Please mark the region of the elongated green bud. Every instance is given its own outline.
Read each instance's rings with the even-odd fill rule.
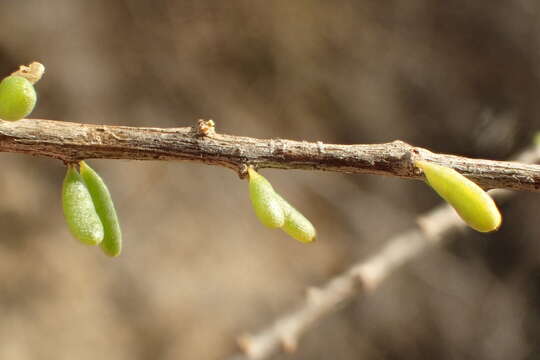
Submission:
[[[122,243],[122,237],[121,230],[116,212],[109,190],[100,176],[82,160],[80,163],[80,170],[81,176],[87,187],[93,201],[97,213],[103,225],[104,233],[103,241],[99,244],[105,254],[115,257],[121,253]]]
[[[63,211],[69,230],[75,238],[88,245],[96,245],[102,242],[104,235],[104,229],[94,206],[94,203],[86,185],[80,175],[76,170],[73,165],[69,165],[63,184],[62,195]]]
[[[424,161],[416,161],[415,165],[423,170],[428,184],[445,200],[453,207],[464,221],[472,228],[480,232],[489,232],[497,230],[500,226],[502,220],[501,215],[493,199],[480,187],[453,169]]]
[[[308,243],[314,241],[316,238],[316,231],[314,227],[310,221],[306,218],[297,210],[278,194],[276,192],[275,196],[279,201],[285,213],[285,221],[281,229],[292,237],[297,240],[304,243]]]
[[[37,96],[34,87],[30,81],[23,77],[12,75],[3,79],[0,83],[0,119],[11,121],[19,120],[25,117],[31,113],[37,101]]]
[[[256,215],[265,226],[272,228],[279,228],[283,226],[285,222],[285,214],[277,198],[272,186],[263,176],[259,174],[253,169],[249,167],[248,171],[249,179],[249,190],[251,202]]]

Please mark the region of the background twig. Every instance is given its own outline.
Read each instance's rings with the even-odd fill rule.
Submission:
[[[398,141],[381,144],[357,145],[340,145],[278,139],[260,139],[220,134],[209,131],[206,122],[199,122],[199,127],[171,128],[158,128],[94,125],[45,120],[28,119],[16,122],[0,122],[0,152],[15,152],[55,158],[68,162],[91,158],[143,160],[188,160],[223,166],[241,172],[246,163],[261,168],[322,170],[349,173],[360,173],[384,175],[415,179],[422,179],[421,175],[411,161],[420,158],[453,168],[485,188],[504,188],[517,190],[538,191],[540,187],[540,167],[512,162],[494,161],[439,154]]]

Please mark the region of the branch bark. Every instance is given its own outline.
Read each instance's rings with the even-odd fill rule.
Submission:
[[[241,336],[238,340],[239,345],[244,353],[233,356],[228,360],[256,360],[267,359],[280,350],[292,352],[297,348],[300,337],[318,321],[339,309],[341,305],[354,298],[371,293],[399,267],[417,257],[430,248],[441,244],[453,232],[466,227],[465,223],[461,220],[451,206],[444,204],[419,217],[417,226],[390,239],[382,249],[372,256],[355,264],[347,271],[338,275],[331,279],[321,288],[308,288],[306,299],[294,310],[278,319],[266,328],[255,334]],[[540,146],[521,154],[517,160],[524,162],[536,162],[540,160]],[[500,202],[505,201],[516,193],[499,189],[489,193]]]
[[[330,171],[346,173],[360,173],[391,176],[414,179],[424,179],[412,161],[422,159],[453,168],[469,178],[485,189],[498,188],[531,191],[540,191],[540,166],[511,162],[477,159],[434,153],[422,148],[414,147],[401,141],[381,144],[353,145],[342,145],[278,139],[260,139],[215,133],[206,122],[200,121],[198,126],[178,128],[159,128],[95,125],[36,119],[27,119],[14,122],[0,121],[0,152],[12,152],[56,158],[67,163],[90,158],[144,160],[171,160],[194,161],[227,167],[244,176],[246,164],[260,168],[297,169]]]

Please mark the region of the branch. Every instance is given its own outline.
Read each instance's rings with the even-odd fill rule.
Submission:
[[[254,335],[245,335],[239,338],[238,342],[245,355],[237,355],[229,360],[255,360],[266,359],[281,349],[290,352],[294,351],[302,334],[314,325],[317,321],[335,311],[344,303],[355,297],[371,293],[387,278],[402,265],[418,256],[425,250],[442,243],[454,231],[467,227],[449,205],[442,205],[418,218],[418,226],[390,239],[380,251],[366,260],[356,263],[347,271],[333,278],[322,287],[308,289],[305,301],[295,310],[283,316],[267,328]],[[519,157],[519,161],[528,162],[535,162],[540,160],[540,146],[533,150],[524,153]],[[505,201],[515,193],[504,190],[496,190],[489,193],[500,201]]]
[[[540,166],[509,162],[475,159],[435,153],[398,141],[390,143],[361,145],[340,145],[276,139],[259,139],[214,133],[213,122],[199,121],[199,126],[179,128],[156,128],[96,125],[33,119],[26,119],[15,122],[0,121],[0,152],[14,152],[56,158],[68,163],[90,158],[142,160],[173,160],[194,161],[223,166],[238,172],[242,177],[245,173],[245,165],[252,165],[259,168],[300,169],[383,175],[414,179],[423,179],[422,175],[413,165],[413,160],[422,159],[453,168],[486,189],[497,188],[532,191],[540,191]]]

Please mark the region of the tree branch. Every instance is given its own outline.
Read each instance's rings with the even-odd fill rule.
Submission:
[[[444,204],[419,217],[418,226],[390,239],[382,249],[371,257],[355,264],[347,271],[331,279],[323,287],[308,289],[305,301],[296,309],[285,315],[257,334],[240,336],[238,342],[244,354],[234,356],[228,360],[257,360],[266,359],[281,349],[290,352],[295,350],[300,337],[319,320],[337,310],[339,306],[355,297],[371,293],[400,266],[417,257],[424,251],[434,246],[440,245],[451,233],[466,226],[450,205]],[[521,155],[518,160],[525,162],[536,162],[540,160],[540,146]],[[515,193],[504,190],[495,190],[489,193],[500,202],[506,200]]]
[[[14,122],[0,121],[0,152],[14,152],[56,158],[68,163],[90,158],[144,160],[173,160],[194,161],[223,166],[235,170],[243,177],[246,164],[260,168],[300,169],[383,175],[414,179],[424,179],[412,163],[415,159],[423,159],[455,169],[485,189],[498,188],[532,191],[540,191],[540,166],[509,162],[474,159],[450,155],[438,154],[398,141],[390,143],[361,145],[340,145],[278,139],[259,139],[214,133],[213,122],[199,121],[199,126],[179,128],[159,128],[95,125],[36,119],[27,119]]]

